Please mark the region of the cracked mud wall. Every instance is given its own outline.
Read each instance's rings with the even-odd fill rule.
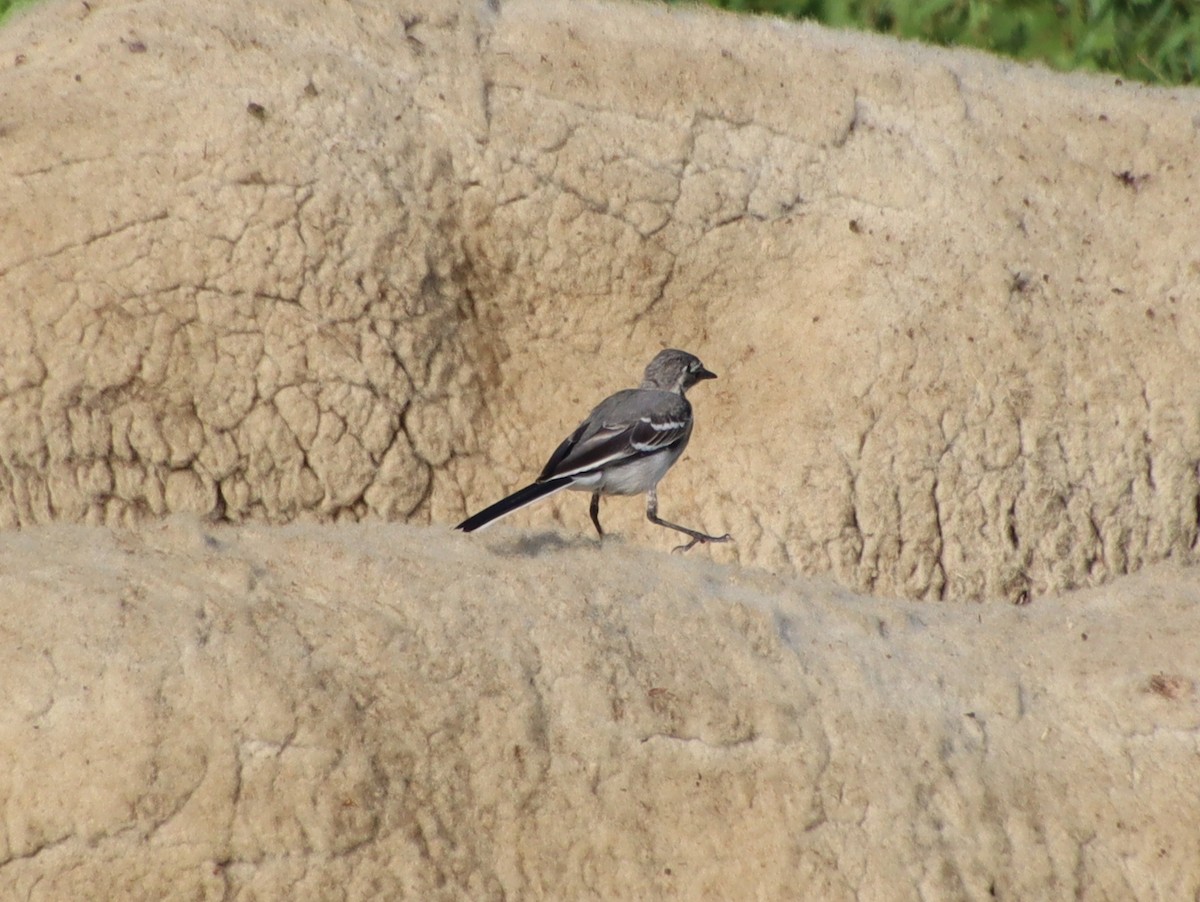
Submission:
[[[524,482],[594,400],[631,383],[656,349],[670,344],[695,350],[722,378],[697,392],[698,428],[687,457],[662,486],[664,513],[738,538],[710,552],[720,560],[830,574],[849,587],[916,598],[1015,598],[1099,582],[1159,559],[1194,560],[1198,511],[1200,274],[1195,225],[1198,95],[1050,74],[993,60],[801,26],[639,5],[571,3],[229,6],[51,3],[0,31],[0,224],[19,239],[0,247],[4,387],[0,405],[0,519],[9,526],[57,520],[126,523],[181,510],[237,521],[385,517],[446,524]],[[587,531],[585,503],[560,497],[513,520]],[[646,543],[660,541],[636,502],[615,502],[604,513],[615,530]]]
[[[1188,160],[1200,135],[1200,93],[1152,91],[1098,78],[1065,78],[965,53],[947,53],[798,26],[642,6],[620,7],[621,28],[607,5],[508,4],[487,55],[494,169],[503,174],[498,201],[473,188],[467,216],[500,225],[471,245],[475,273],[494,271],[495,286],[479,296],[525,312],[539,347],[513,346],[506,368],[517,398],[536,398],[544,379],[533,358],[568,373],[581,354],[622,380],[610,348],[637,347],[642,358],[662,340],[696,348],[722,377],[711,393],[697,392],[698,429],[687,459],[663,487],[666,502],[739,541],[713,555],[776,568],[832,573],[849,586],[922,598],[1008,598],[1107,579],[1162,557],[1195,557],[1200,420],[1193,350],[1200,335],[1200,254],[1195,223],[1200,177]],[[515,429],[487,446],[514,461],[498,482],[510,486],[522,469],[524,433]],[[506,255],[505,235],[532,233],[532,254]],[[570,499],[559,501],[572,528],[586,529],[584,510]],[[636,531],[637,507],[629,505],[620,526]],[[566,316],[562,298],[589,299]]]
[[[1160,566],[1101,588],[1028,605],[933,605],[864,598],[822,582],[675,557],[625,543],[598,549],[588,539],[494,536],[484,543],[438,530],[377,524],[213,527],[178,518],[127,533],[59,524],[6,535],[0,546],[0,631],[13,645],[0,659],[0,684],[12,688],[0,715],[0,897],[18,899],[328,899],[801,898],[819,900],[1191,899],[1200,891],[1197,660],[1200,588],[1193,570]]]
[[[479,393],[462,363],[472,326],[455,226],[462,176],[419,94],[438,89],[424,79],[402,20],[386,10],[219,6],[185,12],[169,5],[62,3],[37,9],[4,29],[2,127],[4,248],[0,249],[0,295],[4,301],[0,522],[9,526],[54,520],[126,523],[179,510],[232,519],[407,517],[427,502],[434,472],[455,449],[447,436],[478,412]],[[433,21],[429,29],[453,46],[459,34]]]

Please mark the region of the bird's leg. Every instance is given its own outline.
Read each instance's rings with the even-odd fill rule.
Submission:
[[[673,551],[686,552],[699,543],[719,543],[731,541],[731,535],[713,536],[660,519],[657,512],[657,498],[656,489],[651,489],[647,495],[647,517],[649,521],[657,525],[673,529],[691,536],[691,541],[685,545],[677,546]]]
[[[599,507],[600,495],[598,492],[594,492],[591,497],[590,506],[590,515],[600,538],[603,539],[604,533],[599,520]]]

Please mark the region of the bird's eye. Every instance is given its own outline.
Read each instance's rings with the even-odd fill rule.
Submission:
[[[698,361],[694,361],[689,364],[688,368],[690,372],[694,373],[698,371],[699,367]]]

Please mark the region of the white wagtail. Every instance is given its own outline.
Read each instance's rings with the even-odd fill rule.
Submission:
[[[692,540],[674,550],[685,551],[700,543],[730,541],[731,535],[712,536],[658,518],[656,486],[686,448],[693,428],[693,414],[684,392],[698,381],[716,378],[694,355],[669,348],[659,353],[647,366],[640,387],[619,391],[601,402],[551,456],[536,481],[463,521],[456,528],[468,533],[483,528],[513,512],[565,489],[591,491],[590,516],[601,538],[604,534],[599,518],[599,496],[647,494],[647,518],[653,523],[687,534]]]

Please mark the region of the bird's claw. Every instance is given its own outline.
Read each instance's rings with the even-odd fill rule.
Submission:
[[[678,546],[672,549],[672,553],[685,553],[698,544],[721,543],[733,541],[732,535],[727,533],[721,536],[712,536],[701,534],[693,535],[692,540],[688,543]]]

